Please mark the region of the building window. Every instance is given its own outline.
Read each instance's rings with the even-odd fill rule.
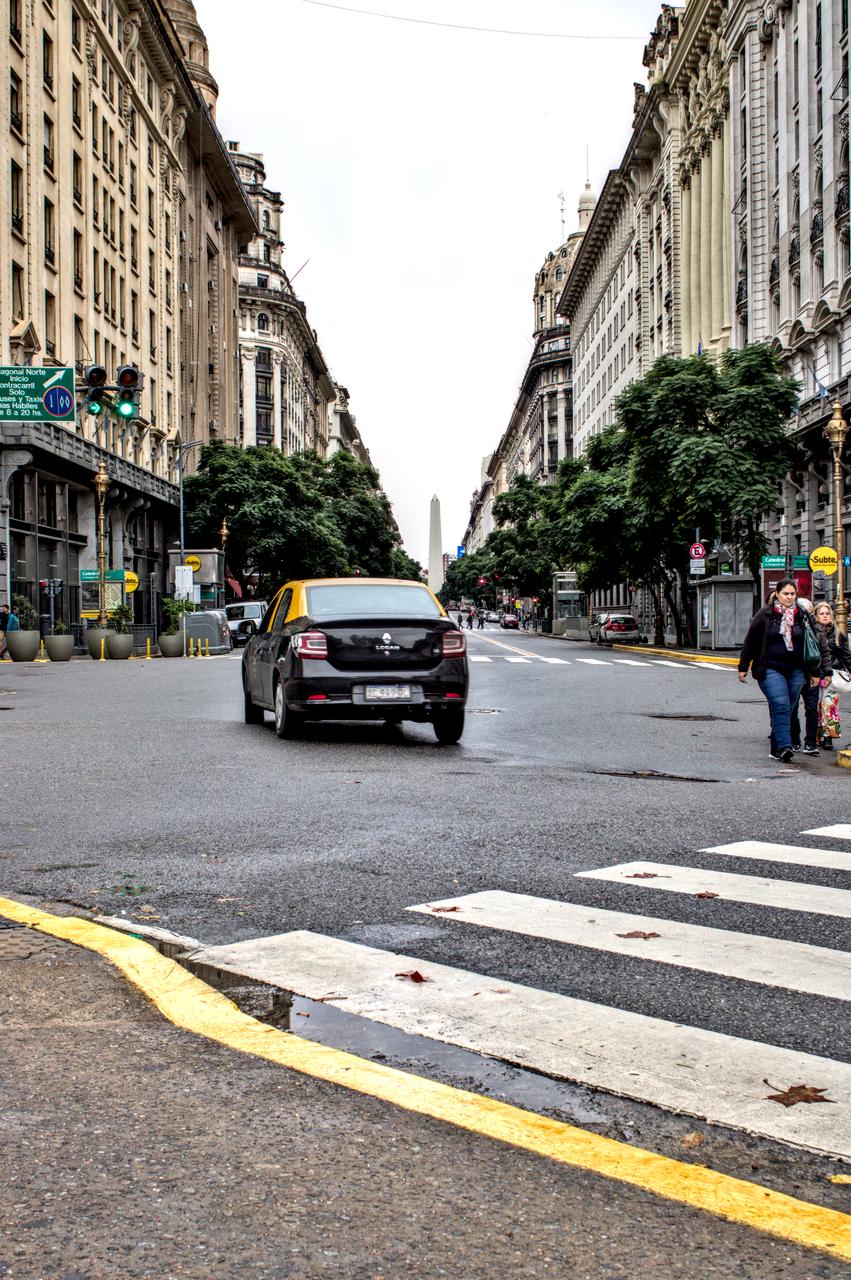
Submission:
[[[153,310],[149,310],[149,352],[151,359],[156,359],[156,314]]]
[[[131,225],[130,234],[130,254],[131,268],[138,273],[138,234],[136,228]]]
[[[264,289],[268,288],[269,282],[269,278],[267,275],[259,274],[257,276],[257,288]]]
[[[264,313],[260,313],[258,316],[258,322],[257,326],[259,331],[264,332],[268,331],[269,327],[269,317]]]
[[[93,301],[96,308],[99,308],[100,302],[100,256],[97,249],[93,249],[92,254],[92,271],[93,293]]]
[[[149,188],[148,191],[148,226],[151,231],[155,231],[155,198],[153,190]]]
[[[22,0],[10,0],[10,10],[9,29],[11,38],[15,41],[18,46],[21,46],[21,18]]]
[[[23,137],[22,97],[21,88],[21,80],[14,71],[10,71],[10,127],[18,136]]]
[[[54,205],[49,199],[45,198],[44,203],[44,217],[43,221],[44,231],[44,258],[51,265],[55,264],[55,212]]]
[[[171,229],[171,218],[168,212],[164,212],[164,240],[166,251],[171,253],[172,244]]]
[[[148,264],[148,275],[149,289],[151,293],[156,293],[156,262],[154,250],[149,250],[148,255],[149,259]]]
[[[53,41],[46,32],[43,32],[42,39],[42,70],[44,86],[50,91],[52,91],[54,80],[54,64]]]
[[[135,163],[131,161],[129,165],[129,192],[131,204],[135,209],[137,206],[137,171]]]
[[[138,295],[135,291],[131,290],[131,337],[134,343],[138,344],[139,334],[139,302]]]
[[[148,131],[147,142],[147,160],[148,166],[153,172],[155,168],[155,147],[152,135],[150,131]]]
[[[78,291],[82,291],[83,287],[83,238],[80,232],[75,229],[73,232],[73,252],[74,274],[74,286]]]
[[[23,319],[24,311],[24,272],[21,266],[13,261],[12,266],[12,318],[16,321]]]
[[[82,124],[81,111],[81,84],[75,75],[72,79],[72,93],[71,97],[72,107],[72,120],[75,127],[79,132]]]
[[[80,17],[76,9],[72,8],[71,15],[71,35],[72,45],[79,53],[81,46],[81,24]]]
[[[171,372],[173,359],[173,339],[172,330],[170,327],[166,327],[165,335],[166,337],[166,363],[168,371]]]
[[[11,228],[18,236],[23,237],[24,225],[23,202],[23,170],[12,160],[10,168],[10,206]]]
[[[91,148],[94,155],[98,155],[98,111],[94,101],[91,105]]]
[[[45,114],[43,120],[43,157],[45,169],[52,174],[54,166],[54,128],[52,120]]]
[[[44,317],[45,323],[45,351],[50,356],[54,356],[56,352],[56,298],[50,291],[45,291],[44,299],[45,307]]]
[[[93,176],[92,181],[92,218],[93,224],[97,227],[99,224],[99,186],[97,178]]]

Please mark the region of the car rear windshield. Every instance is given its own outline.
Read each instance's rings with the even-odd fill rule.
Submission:
[[[308,614],[315,619],[342,617],[357,617],[400,618],[404,617],[435,618],[440,617],[440,609],[426,588],[408,587],[391,584],[346,583],[311,586],[307,588]]]
[[[635,626],[635,621],[631,616],[625,615],[612,615],[609,619],[609,621],[614,623],[629,624]]]
[[[261,609],[259,604],[246,603],[248,604],[236,604],[226,606],[226,612],[228,619],[232,621],[250,618],[258,618],[261,614]]]

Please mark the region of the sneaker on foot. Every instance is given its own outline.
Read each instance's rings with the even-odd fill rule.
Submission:
[[[802,750],[804,755],[813,756],[818,756],[819,752],[818,747],[813,744],[805,744]]]
[[[770,751],[768,759],[779,762],[781,761],[781,754]]]
[[[780,756],[781,762],[786,763],[790,762],[793,758],[793,751],[791,747],[787,747],[780,752]]]
[[[800,752],[802,748],[800,743],[792,744],[792,751],[796,754]]]

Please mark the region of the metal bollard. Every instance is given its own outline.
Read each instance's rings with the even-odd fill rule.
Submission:
[[[188,655],[190,658],[194,657],[194,638],[189,636],[188,645]]]
[[[33,660],[37,663],[46,663],[50,660],[46,657],[45,650],[45,643],[43,638],[40,639],[40,656]]]
[[[146,640],[146,660],[152,660],[151,649],[151,641],[149,637]]]
[[[209,659],[210,657],[210,643],[208,638],[206,641],[206,648],[205,657]]]
[[[106,661],[105,651],[106,643],[105,637],[101,637],[101,653],[99,661]]]

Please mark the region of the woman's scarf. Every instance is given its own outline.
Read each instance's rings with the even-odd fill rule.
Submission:
[[[780,615],[780,634],[788,651],[792,651],[794,646],[792,634],[792,630],[796,611],[796,606],[785,608],[775,601],[774,608],[775,612]]]

